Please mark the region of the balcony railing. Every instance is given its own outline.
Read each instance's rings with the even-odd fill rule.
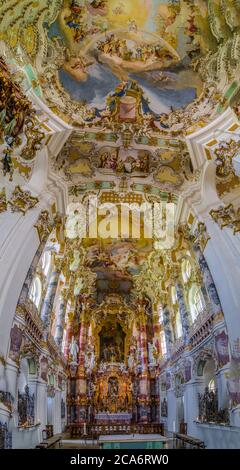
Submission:
[[[207,337],[211,333],[213,325],[214,313],[210,310],[212,309],[208,307],[201,312],[191,326],[189,332],[191,346],[194,347],[197,345]]]
[[[36,341],[40,342],[42,340],[43,334],[43,323],[39,315],[39,313],[35,305],[30,299],[26,299],[23,303],[19,303],[17,307],[16,313],[25,320],[25,324],[27,333]]]

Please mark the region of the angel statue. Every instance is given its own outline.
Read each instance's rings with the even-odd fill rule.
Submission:
[[[77,363],[78,353],[79,351],[79,347],[75,338],[72,335],[72,338],[70,346],[70,350],[71,358],[72,362]]]

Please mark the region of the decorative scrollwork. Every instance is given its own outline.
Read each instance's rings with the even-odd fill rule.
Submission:
[[[20,186],[16,186],[8,203],[11,207],[12,212],[22,212],[24,216],[26,212],[30,209],[34,207],[39,201],[37,197],[33,197],[29,191],[23,191]]]
[[[233,229],[233,233],[234,235],[240,231],[240,209],[235,210],[233,206],[234,205],[230,204],[228,206],[224,207],[220,207],[219,209],[213,210],[210,211],[210,214],[213,219],[218,225],[221,229],[228,227]]]
[[[44,133],[41,129],[40,124],[36,117],[36,112],[33,107],[31,102],[26,98],[19,85],[14,80],[4,60],[0,56],[0,145],[2,156],[2,169],[4,176],[8,174],[11,181],[13,177],[14,167],[12,156],[14,152],[14,159],[18,154],[20,159],[27,161],[32,161],[35,157],[36,153],[41,147],[42,142],[44,138]]]

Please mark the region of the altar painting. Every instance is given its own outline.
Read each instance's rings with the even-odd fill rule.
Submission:
[[[125,334],[119,324],[115,325],[109,323],[103,327],[100,333],[100,360],[104,362],[124,362],[124,352]]]

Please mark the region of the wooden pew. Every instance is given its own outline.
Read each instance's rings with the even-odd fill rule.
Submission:
[[[61,434],[57,434],[49,438],[45,439],[35,447],[38,449],[47,449],[52,448],[56,445],[58,444],[59,449],[61,446],[62,436]]]

